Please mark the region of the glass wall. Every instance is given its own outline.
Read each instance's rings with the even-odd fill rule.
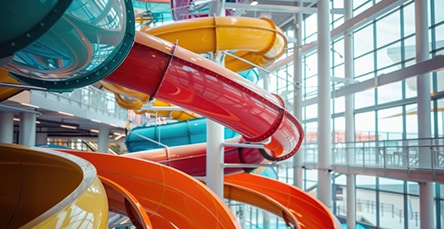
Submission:
[[[352,81],[347,82],[344,41],[343,36],[334,37],[331,41],[331,61],[332,115],[331,129],[334,159],[333,163],[346,163],[348,154],[343,149],[347,146],[345,137],[346,131],[352,131],[355,137],[354,147],[361,147],[355,150],[356,163],[373,163],[376,167],[391,160],[391,165],[413,167],[418,166],[417,158],[411,158],[419,150],[405,150],[407,145],[415,145],[419,135],[419,129],[423,127],[418,121],[417,77],[400,76],[395,80],[387,80],[386,75],[395,73],[417,63],[415,17],[415,2],[411,0],[402,2],[374,18],[354,28],[352,32]],[[380,228],[420,228],[419,186],[417,182],[379,177],[356,175],[356,209],[358,222]],[[304,190],[317,191],[317,170],[311,168],[316,167],[318,155],[317,150],[318,89],[318,66],[316,48],[303,53],[302,97],[303,103],[302,116],[298,117],[303,123],[306,136],[300,153],[304,153],[304,163],[312,166],[304,170]],[[430,77],[431,105],[430,115],[432,129],[430,130],[433,137],[442,139],[444,132],[444,70],[427,74],[420,77]],[[430,58],[444,54],[444,10],[444,0],[428,0],[429,48]],[[346,204],[347,197],[346,188],[346,175],[337,173],[333,180],[334,188],[333,203],[335,215],[346,217],[347,213]],[[306,45],[317,40],[317,14],[306,16],[302,25],[303,31],[302,43]],[[289,91],[293,82],[284,81],[292,79],[293,67],[280,69],[286,74],[277,74],[287,79],[271,82],[278,93]],[[444,207],[442,185],[436,183],[436,228],[440,228],[444,225],[442,212]],[[353,5],[353,18],[366,11],[375,9],[375,5],[381,2],[376,0],[354,0]],[[293,168],[280,167],[280,180],[289,183],[293,182],[288,176],[293,177]],[[333,31],[344,23],[343,15],[331,14],[330,20]],[[348,109],[344,95],[352,95],[354,102],[352,106],[353,120],[347,120],[346,113]],[[333,9],[344,8],[342,0],[331,0],[330,4]],[[347,130],[346,126],[349,121],[354,124],[354,130]],[[444,157],[436,160],[437,166],[444,165]],[[390,154],[382,150],[396,149],[396,154]],[[293,96],[284,95],[284,99],[293,100]],[[336,92],[340,92],[340,96],[336,96]]]

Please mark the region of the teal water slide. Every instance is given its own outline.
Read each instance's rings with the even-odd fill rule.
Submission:
[[[134,152],[162,148],[166,146],[170,147],[184,145],[200,143],[206,142],[207,133],[206,126],[207,118],[197,118],[194,119],[170,123],[161,125],[143,126],[133,128],[126,138],[126,146],[129,152]],[[228,139],[241,136],[239,134],[228,128],[224,128],[224,138]]]

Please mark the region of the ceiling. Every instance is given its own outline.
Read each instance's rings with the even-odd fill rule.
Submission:
[[[317,5],[318,0],[308,0],[304,1],[294,0],[254,0],[258,3],[256,5],[252,4],[253,0],[236,0],[244,3],[225,3],[225,8],[230,9],[234,9],[240,13],[237,13],[241,16],[252,17],[256,18],[261,17],[265,17],[269,18],[273,20],[275,24],[282,28],[286,28],[292,24],[295,13],[304,13],[308,15],[315,13]]]

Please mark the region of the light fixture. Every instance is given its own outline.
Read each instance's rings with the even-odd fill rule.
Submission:
[[[255,0],[251,1],[250,4],[251,6],[255,6],[258,5],[258,2]]]
[[[77,127],[76,126],[68,125],[61,124],[60,126],[63,128],[72,129],[77,129]]]
[[[113,139],[115,140],[116,140],[116,141],[125,136],[125,134],[117,133],[115,133],[113,134],[117,136]]]
[[[70,113],[59,111],[57,113],[64,115],[73,117],[74,115]]]
[[[35,108],[39,108],[39,106],[34,105],[22,102],[20,104],[28,107]]]
[[[95,129],[90,129],[90,132],[97,133],[99,133],[99,130]]]
[[[101,121],[96,119],[89,119],[92,121],[97,123],[101,123]]]

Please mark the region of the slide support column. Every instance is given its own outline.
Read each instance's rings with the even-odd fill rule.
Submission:
[[[3,111],[1,112],[0,113],[0,124],[1,122],[0,129],[0,142],[3,143],[13,143],[13,133],[14,129],[13,118],[13,112]]]
[[[354,111],[354,94],[349,94],[345,96],[345,140],[349,146],[346,151],[347,164],[351,165],[355,164],[355,151],[352,145],[355,140]],[[355,229],[356,227],[356,175],[352,173],[346,175],[347,186],[346,191],[346,207],[347,211],[346,213],[347,217],[346,219],[347,229]],[[349,85],[354,80],[353,45],[353,32],[348,30],[344,32],[344,67],[345,77]],[[353,2],[352,0],[344,0],[344,17],[346,21],[352,18]]]
[[[21,119],[19,131],[19,144],[27,146],[35,146],[36,136],[36,115],[35,113],[27,112],[23,112],[25,113],[21,113],[21,115],[20,119]]]
[[[206,175],[206,183],[208,187],[212,190],[223,200],[224,167],[224,150],[223,146],[224,136],[224,127],[220,124],[207,118],[207,143]]]
[[[102,125],[99,129],[98,140],[98,152],[104,153],[108,153],[109,143],[109,135],[110,131],[109,127],[103,126]]]
[[[318,41],[318,120],[317,134],[318,142],[318,198],[331,212],[332,204],[332,186],[330,170],[331,162],[331,112],[330,108],[331,98],[330,63],[330,13],[329,0],[320,0],[318,3],[318,11],[317,15],[318,19],[318,31],[317,35]]]
[[[430,73],[427,73],[417,76],[417,107],[418,113],[417,117],[418,123],[418,137],[421,139],[431,139],[431,117],[430,113],[431,109],[431,101],[430,96],[431,92],[430,85]],[[415,5],[416,50],[416,62],[422,62],[429,59],[428,16],[428,1],[422,1],[416,0]],[[420,191],[420,228],[435,228],[434,197],[434,186],[433,182],[419,182]],[[428,147],[419,147],[419,168],[433,168],[432,154],[434,152]],[[419,145],[429,145],[433,142],[425,140],[426,141],[419,141]]]

